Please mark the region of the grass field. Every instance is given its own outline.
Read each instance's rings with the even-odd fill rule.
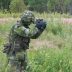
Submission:
[[[63,14],[65,15],[56,14],[56,15],[51,14],[47,14],[43,13],[45,14],[36,14],[36,17],[43,18],[46,20],[47,20],[47,27],[46,29],[40,37],[36,40],[31,40],[30,47],[30,49],[28,51],[29,64],[31,68],[31,69],[27,71],[30,72],[72,72],[72,24],[67,22],[63,22],[61,18],[71,18],[71,16],[67,15]],[[5,72],[5,70],[7,63],[7,59],[6,55],[2,53],[3,48],[3,44],[5,44],[6,43],[8,39],[8,35],[10,30],[12,26],[15,22],[17,19],[13,19],[13,20],[2,22],[0,24],[0,72]],[[16,18],[19,16],[17,14]],[[4,18],[3,16],[0,18]],[[6,15],[5,18],[7,18]],[[10,16],[11,18],[11,15]]]

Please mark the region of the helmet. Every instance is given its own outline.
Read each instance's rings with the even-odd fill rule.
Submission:
[[[31,12],[33,11],[25,11],[22,16],[21,18],[21,22],[24,24],[31,24],[29,23],[34,22],[35,18],[33,13]]]

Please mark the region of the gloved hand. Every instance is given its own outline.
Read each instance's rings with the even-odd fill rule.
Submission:
[[[44,30],[46,27],[46,22],[42,19],[37,19],[35,23],[37,28],[41,30]]]

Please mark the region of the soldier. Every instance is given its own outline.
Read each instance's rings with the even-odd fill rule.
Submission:
[[[30,11],[25,11],[23,15],[22,16],[20,21],[17,21],[17,22],[11,29],[9,37],[9,43],[6,47],[5,45],[4,53],[7,53],[7,55],[9,59],[8,67],[9,65],[9,68],[10,66],[9,71],[6,72],[26,72],[27,62],[27,49],[29,49],[30,38],[31,39],[35,39],[39,37],[46,27],[46,23],[43,19],[39,19],[35,20],[34,14]],[[31,29],[28,27],[32,24],[35,24],[35,26],[33,30],[32,32]]]

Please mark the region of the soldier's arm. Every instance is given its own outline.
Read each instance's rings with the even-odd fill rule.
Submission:
[[[32,32],[30,32],[30,38],[35,39],[37,38],[42,34],[43,30],[39,29],[36,27],[35,26]]]
[[[15,26],[14,31],[19,35],[25,37],[29,37],[33,39],[35,39],[39,37],[46,27],[46,24],[44,23],[37,23],[32,32],[30,29],[31,28],[26,28],[23,26],[18,26],[20,27]]]
[[[15,25],[14,32],[21,36],[25,37],[29,37],[33,39],[37,38],[38,37],[39,37],[42,32],[42,30],[40,30],[36,27],[35,26],[32,32],[30,29],[31,28],[25,28],[24,26],[16,27]]]
[[[19,35],[25,37],[29,37],[29,32],[30,34],[29,28],[25,28],[24,26],[18,26],[20,27],[16,26],[14,28],[14,32]]]
[[[40,19],[36,20],[36,24],[35,22],[36,25],[31,35],[31,38],[34,39],[39,37],[42,33],[46,27],[46,23],[43,19]]]

